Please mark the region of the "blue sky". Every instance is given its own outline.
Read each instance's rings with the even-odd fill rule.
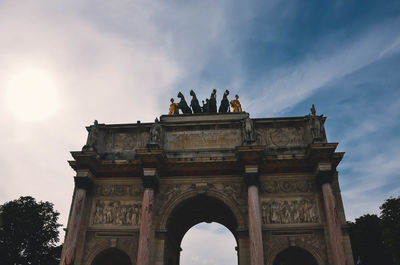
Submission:
[[[347,218],[351,220],[365,213],[379,213],[379,206],[387,197],[400,195],[400,139],[399,135],[400,97],[400,1],[394,1],[191,1],[103,1],[85,0],[57,1],[47,0],[37,1],[1,0],[0,5],[0,74],[0,118],[2,122],[0,133],[0,166],[3,172],[0,178],[6,184],[0,186],[0,203],[25,195],[32,195],[38,199],[52,201],[61,213],[61,223],[66,223],[73,186],[73,172],[65,162],[70,158],[69,151],[80,150],[86,139],[84,127],[97,119],[102,123],[129,123],[137,120],[152,121],[158,116],[167,112],[170,98],[181,91],[188,96],[189,90],[194,88],[199,98],[208,97],[213,87],[217,88],[219,98],[225,89],[239,95],[244,109],[253,117],[299,116],[308,114],[311,104],[315,103],[318,113],[327,116],[326,129],[329,142],[339,142],[339,151],[347,152],[339,168],[341,187]]]

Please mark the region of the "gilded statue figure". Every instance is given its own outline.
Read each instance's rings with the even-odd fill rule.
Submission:
[[[178,106],[179,104],[178,103],[174,103],[174,99],[172,98],[170,99],[171,103],[169,108],[169,112],[168,115],[174,115],[179,114],[179,106]]]
[[[242,112],[242,108],[239,100],[239,96],[237,95],[235,95],[235,99],[230,101],[230,104],[232,108],[232,112]]]

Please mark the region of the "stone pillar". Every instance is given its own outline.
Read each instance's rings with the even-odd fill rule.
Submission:
[[[336,203],[331,184],[332,182],[332,178],[334,173],[332,169],[330,164],[319,164],[318,168],[317,179],[318,184],[321,185],[322,190],[327,227],[329,238],[329,242],[330,250],[332,254],[333,265],[343,265],[347,264],[346,257],[344,249],[344,243],[342,229],[342,223],[338,215],[338,212],[336,208]]]
[[[137,259],[136,265],[150,265],[151,252],[150,251],[152,242],[154,238],[153,223],[154,199],[154,194],[158,187],[159,182],[157,174],[155,168],[143,168],[143,183],[144,191],[142,203],[142,209],[140,226]]]
[[[87,171],[83,172],[78,172],[76,177],[74,179],[75,184],[75,188],[71,210],[70,217],[67,228],[62,254],[60,261],[60,265],[73,265],[75,261],[76,251],[80,229],[81,222],[86,195],[87,191],[89,191],[92,185],[91,179],[89,178],[90,172]]]
[[[250,265],[263,265],[264,263],[263,253],[262,230],[262,225],[261,212],[259,198],[258,189],[259,183],[258,166],[245,166],[245,182],[248,188],[248,203],[249,225],[250,255]]]

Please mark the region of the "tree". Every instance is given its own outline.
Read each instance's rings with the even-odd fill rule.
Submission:
[[[380,217],[382,221],[383,236],[385,243],[388,247],[388,250],[392,257],[393,263],[395,265],[400,265],[400,196],[396,198],[390,198],[385,201],[380,208],[381,210],[381,215]]]
[[[388,265],[392,264],[390,256],[387,255],[387,248],[384,243],[382,231],[382,222],[380,218],[376,215],[366,214],[356,219],[355,223],[348,222],[349,226],[350,235],[353,252],[354,259],[356,264],[369,265],[383,264]]]
[[[27,265],[31,264],[40,265],[54,265],[58,264],[61,251],[61,247],[55,245],[59,240],[59,234],[58,229],[61,225],[57,221],[59,213],[53,209],[53,204],[49,202],[38,202],[30,196],[21,197],[17,200],[10,201],[0,206],[0,264],[9,265]]]

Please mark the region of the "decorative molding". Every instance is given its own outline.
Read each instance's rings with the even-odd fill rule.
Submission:
[[[260,189],[260,193],[266,193],[264,194],[275,193],[307,193],[316,191],[315,186],[315,182],[310,180],[275,180],[273,181],[266,181],[261,183]]]
[[[139,197],[143,194],[143,190],[142,185],[135,185],[133,184],[129,185],[119,184],[103,184],[101,185],[97,185],[96,190],[96,194],[97,196],[118,197],[128,196]]]

